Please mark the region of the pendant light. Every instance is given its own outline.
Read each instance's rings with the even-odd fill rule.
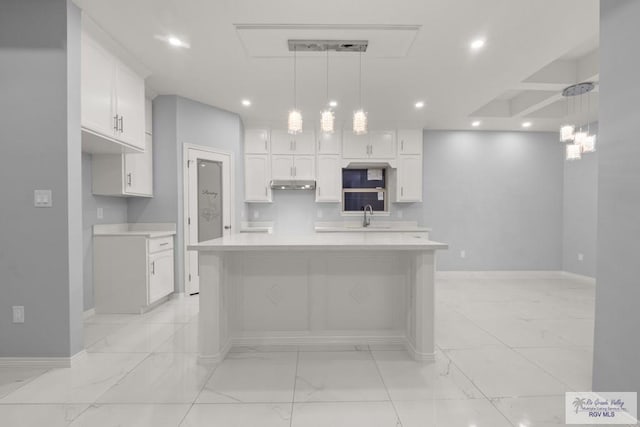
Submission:
[[[297,134],[302,132],[302,126],[303,124],[301,112],[296,108],[296,104],[297,74],[297,48],[294,48],[294,77],[293,82],[294,108],[289,111],[288,120],[288,133],[293,134]]]
[[[578,126],[571,124],[566,124],[560,127],[560,141],[567,143],[565,156],[566,160],[574,160],[581,159],[583,153],[595,152],[596,135],[591,133],[590,128],[590,124],[587,118],[587,124]],[[570,116],[569,106],[573,103],[573,115],[577,111],[575,97],[580,97],[579,113],[583,113],[583,99],[585,94],[587,97],[587,117],[590,111],[590,93],[595,87],[594,82],[583,82],[568,87],[563,90],[562,95],[567,98],[567,116]]]
[[[330,134],[334,133],[334,127],[335,117],[334,113],[331,109],[329,102],[329,49],[327,46],[326,51],[326,107],[321,113],[320,125],[322,133]]]
[[[359,102],[360,108],[354,112],[353,119],[353,133],[356,135],[363,135],[367,133],[367,114],[362,108],[362,49],[360,49],[359,54]]]

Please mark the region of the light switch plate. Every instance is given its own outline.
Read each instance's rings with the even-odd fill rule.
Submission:
[[[13,323],[24,323],[24,317],[25,319],[24,312],[24,306],[14,306],[12,307],[13,315]]]
[[[104,215],[103,208],[99,207],[97,209],[97,219],[103,219],[104,217]]]
[[[34,207],[45,208],[52,207],[52,190],[34,190]]]

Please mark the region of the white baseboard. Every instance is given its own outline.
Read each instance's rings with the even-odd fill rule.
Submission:
[[[452,271],[436,271],[436,279],[447,279],[451,280],[460,279],[528,279],[559,279],[566,278],[575,279],[595,284],[595,279],[591,277],[568,272],[560,270],[555,271],[538,270],[540,271],[516,270],[465,271]]]
[[[91,309],[84,311],[83,315],[83,319],[85,320],[95,315],[96,314],[95,309],[96,308],[91,308]]]
[[[414,360],[422,362],[435,362],[435,353],[421,353],[417,351],[409,339],[406,339],[404,344],[407,351],[413,358]]]
[[[596,279],[592,277],[570,272],[564,271],[563,270],[562,275],[565,277],[573,279],[578,280],[594,285],[596,284]]]
[[[86,351],[83,350],[73,356],[69,357],[0,357],[0,367],[21,368],[37,368],[46,369],[67,368],[71,367],[76,360],[86,355]]]

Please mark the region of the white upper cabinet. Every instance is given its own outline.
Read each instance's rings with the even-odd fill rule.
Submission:
[[[245,129],[245,134],[244,145],[245,153],[250,154],[268,154],[270,149],[270,134],[269,130],[265,129]]]
[[[123,64],[116,62],[116,84],[115,89],[116,111],[120,132],[117,139],[129,145],[140,148],[144,148],[145,120],[145,93],[144,80]]]
[[[343,135],[342,152],[344,158],[353,159],[369,158],[369,135],[356,135],[347,129]]]
[[[315,180],[315,157],[312,155],[281,155],[276,154],[272,155],[271,174],[273,180]]]
[[[153,134],[152,125],[152,102],[150,99],[146,99],[145,102],[145,133],[149,134]]]
[[[264,154],[247,154],[245,157],[245,202],[271,202],[271,191],[270,186],[271,174],[269,156]]]
[[[114,101],[114,84],[115,75],[114,58],[93,40],[84,34],[82,38],[81,71],[81,85],[82,89],[81,100],[81,106],[82,126],[99,134],[115,138],[117,127]]]
[[[422,181],[423,177],[422,172],[422,155],[404,155],[399,157],[397,167],[397,175],[396,202],[422,202]]]
[[[363,135],[356,135],[346,130],[343,135],[342,153],[344,158],[349,159],[395,159],[396,155],[396,150],[395,131],[371,131],[367,134]]]
[[[341,149],[342,139],[342,131],[338,129],[334,133],[328,134],[320,132],[317,139],[318,140],[317,151],[318,154],[339,154]]]
[[[372,131],[369,133],[370,143],[370,151],[369,158],[386,159],[392,159],[396,157],[396,150],[395,131]]]
[[[145,145],[144,135],[145,131],[145,97],[144,80],[101,46],[87,34],[83,34],[82,39],[81,66],[81,76],[82,126],[83,130],[139,151],[143,150]]]
[[[318,155],[317,160],[316,196],[316,202],[340,202],[342,190],[341,171],[341,162],[339,153],[332,155]]]
[[[145,133],[145,151],[142,153],[124,153],[125,171],[125,187],[124,185],[125,194],[130,195],[153,196],[153,172],[152,161],[153,157],[152,140],[152,135]]]
[[[312,131],[304,131],[300,134],[294,135],[289,134],[286,130],[272,130],[271,135],[271,154],[302,154],[306,155],[315,153],[315,133]]]
[[[423,148],[423,133],[422,129],[398,129],[398,155],[411,154],[422,154]]]

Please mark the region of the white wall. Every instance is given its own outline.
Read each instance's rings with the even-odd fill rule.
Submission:
[[[598,174],[598,252],[593,376],[593,389],[597,391],[640,391],[640,370],[637,365],[640,358],[640,344],[638,329],[640,325],[640,282],[640,143],[638,139],[640,86],[637,81],[640,70],[640,58],[634,44],[640,38],[640,3],[636,0],[601,0],[600,40],[600,92]]]
[[[80,12],[69,0],[5,0],[0,3],[0,121],[0,193],[3,199],[0,220],[0,357],[69,357],[82,349],[82,264],[80,110]],[[33,189],[52,189],[53,208],[33,208]],[[25,324],[11,324],[11,308],[22,304],[25,308]]]

